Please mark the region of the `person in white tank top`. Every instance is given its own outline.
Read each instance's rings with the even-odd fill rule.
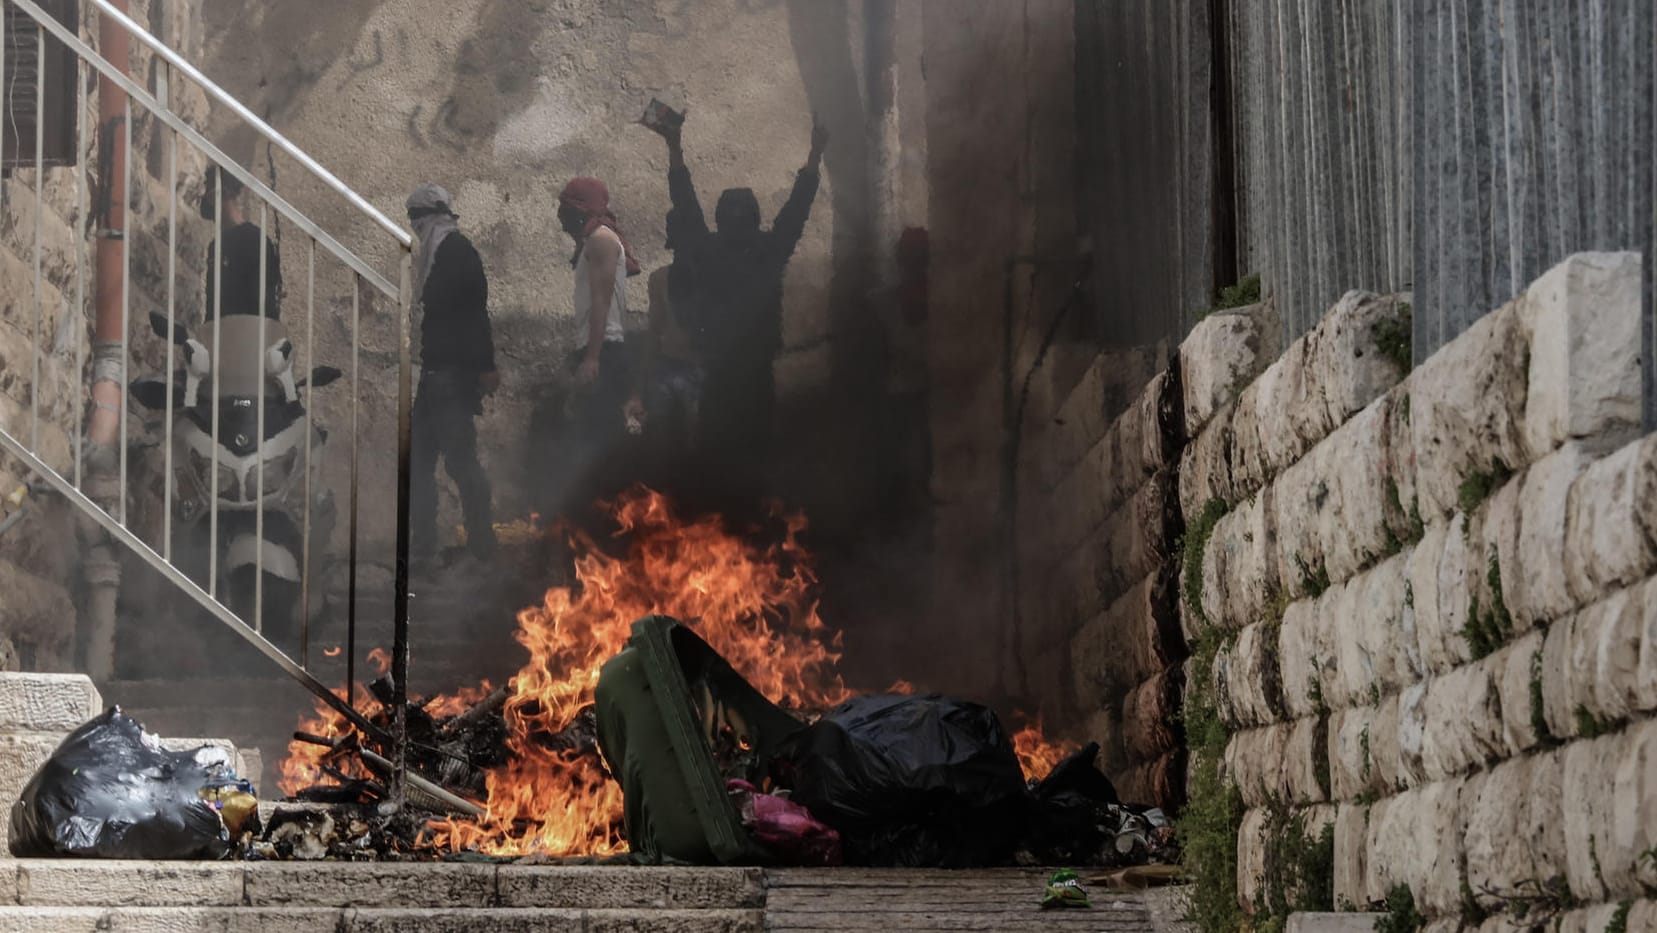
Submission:
[[[631,384],[626,354],[623,346],[626,278],[640,271],[609,205],[609,192],[597,178],[579,177],[569,182],[560,194],[558,216],[562,228],[575,242],[573,307],[578,328],[569,362],[574,384],[572,407],[576,431],[571,451],[579,498],[591,500],[610,491],[598,487],[605,477],[616,472],[605,468],[605,460],[617,452],[625,424],[623,412]]]

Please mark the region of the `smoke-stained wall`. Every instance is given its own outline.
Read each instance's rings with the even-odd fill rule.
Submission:
[[[278,4],[233,0],[210,6],[208,72],[391,217],[401,220],[403,198],[418,181],[433,179],[454,191],[462,229],[475,239],[488,269],[503,388],[479,423],[484,459],[495,485],[496,512],[505,518],[527,513],[542,481],[523,444],[573,338],[571,244],[555,221],[557,191],[574,175],[593,174],[607,181],[623,229],[647,272],[672,258],[663,246],[667,158],[661,139],[635,122],[653,95],[689,112],[684,135],[688,161],[707,210],[723,187],[752,186],[768,216],[779,209],[805,159],[814,111],[832,131],[821,190],[789,270],[785,292],[784,349],[775,366],[782,395],[806,398],[856,374],[856,345],[840,338],[855,326],[867,300],[869,154],[862,91],[862,3],[841,1],[720,0],[716,2],[547,0],[508,4],[463,0],[295,0]],[[342,205],[276,157],[277,189],[387,267],[395,260]],[[394,411],[392,318],[385,308],[367,307],[363,366],[374,373],[363,404],[371,410]],[[348,346],[349,287],[335,285],[318,297],[318,341],[337,365]],[[376,417],[360,436],[365,475],[390,475],[391,419]],[[364,519],[370,532],[390,540],[390,499],[375,492]],[[271,164],[266,148],[246,138],[231,152],[265,173]],[[349,418],[343,392],[316,400],[324,418],[341,425]],[[643,325],[644,277],[627,283],[632,326]]]

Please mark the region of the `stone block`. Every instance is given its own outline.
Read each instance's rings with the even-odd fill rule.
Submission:
[[[1216,673],[1223,671],[1217,696],[1224,696],[1224,707],[1233,726],[1261,726],[1284,719],[1278,655],[1279,633],[1275,623],[1258,623],[1242,628],[1233,644],[1221,652],[1225,657],[1225,665],[1216,664]]]
[[[5,805],[0,807],[0,840],[8,837],[11,816],[11,802],[16,800],[38,769],[58,746],[65,736],[55,733],[14,733],[0,735],[0,799]],[[0,858],[9,857],[9,853],[0,846]]]
[[[1413,682],[1422,676],[1410,609],[1406,601],[1407,555],[1398,553],[1344,584],[1330,589],[1341,593],[1332,602],[1339,687],[1334,693],[1353,703]]]
[[[89,678],[77,674],[0,673],[0,732],[71,732],[103,710],[102,699]]]
[[[1471,659],[1471,648],[1464,634],[1471,607],[1469,594],[1475,591],[1485,573],[1481,543],[1477,533],[1478,519],[1458,512],[1449,523],[1430,525],[1407,562],[1409,597],[1415,611],[1416,632],[1422,664],[1427,671],[1439,674]]]
[[[495,866],[449,863],[358,863],[320,862],[316,863],[263,863],[248,870],[245,887],[245,904],[256,907],[314,906],[391,908],[412,907],[485,907],[493,905],[496,894]]]
[[[1131,686],[1140,682],[1163,666],[1157,654],[1159,613],[1172,612],[1172,595],[1165,580],[1154,574],[1145,578],[1085,623],[1072,639],[1072,673],[1077,702],[1084,709],[1113,706]]]
[[[1332,870],[1335,903],[1366,904],[1367,900],[1364,889],[1364,877],[1366,854],[1366,836],[1369,807],[1342,803],[1337,809],[1334,826]]]
[[[1604,451],[1639,433],[1641,421],[1641,258],[1638,252],[1604,252],[1572,254],[1531,283],[1518,302],[1520,314],[1530,335],[1527,392],[1523,426],[1528,453],[1534,460],[1570,440],[1581,440]]]
[[[1459,883],[1463,857],[1461,802],[1462,780],[1453,780],[1418,787],[1376,803],[1371,810],[1368,831],[1368,860],[1365,866],[1365,890],[1369,901],[1382,901],[1395,884],[1407,883],[1415,894],[1418,909],[1426,915],[1457,913],[1460,899]]]
[[[587,910],[584,933],[760,933],[767,929],[763,910],[671,910],[644,912],[633,909]]]
[[[1254,305],[1234,310],[1209,314],[1194,326],[1180,345],[1179,360],[1186,431],[1190,436],[1201,430],[1215,412],[1231,401],[1259,372],[1266,361],[1262,355],[1262,305]]]
[[[1523,361],[1529,345],[1517,308],[1510,304],[1483,317],[1416,368],[1409,378],[1411,438],[1416,467],[1417,499],[1422,516],[1429,522],[1448,516],[1459,506],[1461,485],[1472,477],[1494,475],[1522,468],[1528,461],[1522,435],[1527,376]]]
[[[1287,918],[1283,933],[1373,933],[1377,922],[1387,915],[1376,913],[1337,912],[1295,912]]]
[[[25,906],[142,907],[153,906],[234,906],[242,903],[244,867],[239,863],[100,860],[50,860],[30,859],[17,861],[18,903]]]
[[[1573,895],[1585,902],[1598,902],[1608,898],[1605,858],[1599,851],[1607,840],[1609,825],[1615,811],[1614,798],[1621,733],[1595,739],[1572,742],[1563,749],[1562,784],[1569,791],[1562,803],[1565,850],[1565,875]]]
[[[1343,295],[1308,336],[1308,368],[1328,410],[1328,424],[1336,427],[1384,394],[1406,374],[1393,360],[1379,350],[1376,331],[1382,324],[1403,324],[1408,305],[1397,296],[1379,296],[1365,291],[1350,291]]]
[[[1604,933],[1609,929],[1619,909],[1618,903],[1607,903],[1572,910],[1559,915],[1553,928],[1556,933]],[[1643,929],[1635,926],[1625,926],[1626,930]]]
[[[1237,786],[1245,806],[1258,807],[1281,801],[1299,805],[1324,801],[1328,796],[1317,777],[1326,752],[1325,724],[1317,717],[1234,733],[1226,751],[1226,773]]]
[[[1038,469],[1048,472],[1043,477],[1043,485],[1051,487],[1059,478],[1071,472],[1105,435],[1110,426],[1110,413],[1107,409],[1105,369],[1108,357],[1100,354],[1086,370],[1059,405],[1055,416],[1044,434],[1045,456],[1038,459]]]
[[[1238,500],[1231,474],[1233,432],[1232,405],[1221,409],[1200,432],[1191,436],[1180,457],[1179,494],[1181,509],[1188,520],[1199,514],[1208,501],[1218,499],[1229,504]]]
[[[1619,736],[1613,736],[1620,747],[1615,761],[1601,764],[1614,772],[1610,805],[1597,829],[1605,835],[1596,846],[1606,883],[1618,896],[1649,892],[1657,882],[1657,863],[1647,856],[1657,845],[1657,721],[1647,720],[1632,725]]]
[[[1505,745],[1499,695],[1493,676],[1491,656],[1452,671],[1428,682],[1423,711],[1425,723],[1422,751],[1423,772],[1428,781],[1436,781],[1455,776],[1485,761],[1500,757],[1505,751]]]
[[[1521,882],[1537,879],[1534,843],[1527,832],[1531,824],[1529,809],[1533,759],[1522,758],[1496,766],[1479,785],[1476,793],[1466,794],[1468,808],[1466,844],[1467,879],[1480,904],[1487,908],[1500,907],[1500,898],[1485,891],[1504,892],[1515,891]]]
[[[1239,826],[1237,845],[1237,888],[1239,904],[1245,912],[1253,913],[1258,903],[1263,902],[1263,893],[1270,828],[1270,816],[1262,807],[1245,811]]]
[[[1577,669],[1585,674],[1582,679],[1589,689],[1577,689],[1578,701],[1604,720],[1626,719],[1638,706],[1638,670],[1644,609],[1639,600],[1646,587],[1637,586],[1614,592],[1602,600],[1583,609],[1577,616],[1573,630],[1573,660],[1581,659],[1585,666]]]
[[[1389,534],[1403,523],[1402,509],[1393,505],[1394,495],[1389,491],[1388,425],[1392,415],[1388,398],[1383,396],[1337,428],[1282,474],[1274,484],[1279,571],[1287,591],[1304,594],[1306,581],[1319,574],[1336,581],[1348,579],[1389,551]]]
[[[1322,680],[1323,696],[1330,708],[1337,709],[1371,702],[1365,673],[1353,658],[1363,654],[1359,646],[1345,641],[1362,623],[1355,619],[1364,611],[1357,601],[1361,594],[1358,588],[1344,582],[1331,585],[1315,600],[1319,617],[1319,644],[1328,648],[1328,665]]]
[[[1570,488],[1593,460],[1581,444],[1572,441],[1531,465],[1520,481],[1517,497],[1519,510],[1517,542],[1501,551],[1500,562],[1504,602],[1518,627],[1524,629],[1562,617],[1578,605],[1571,594],[1564,559]]]
[[[1088,548],[1093,554],[1093,569],[1099,593],[1106,599],[1113,598],[1155,570],[1170,558],[1172,543],[1167,538],[1166,511],[1171,504],[1169,483],[1173,480],[1165,473],[1157,473],[1152,476],[1107,518],[1097,538]]]
[[[1657,434],[1623,447],[1589,466],[1570,488],[1563,559],[1570,593],[1579,605],[1589,603],[1617,587],[1629,585],[1650,574],[1657,565],[1657,543],[1642,522],[1641,511],[1654,506],[1639,499],[1641,489],[1649,489],[1654,481],[1643,474],[1657,473]]]
[[[1372,758],[1373,726],[1376,714],[1375,707],[1361,706],[1337,711],[1329,716],[1327,756],[1329,760],[1332,798],[1341,801],[1350,801],[1369,791],[1382,789]]]
[[[1398,760],[1397,767],[1397,783],[1405,786],[1418,786],[1426,781],[1423,759],[1426,733],[1426,701],[1427,687],[1425,683],[1419,683],[1403,689],[1398,696],[1398,722],[1396,739]]]
[[[1534,748],[1542,738],[1537,734],[1536,723],[1541,714],[1540,701],[1539,679],[1541,668],[1541,653],[1544,641],[1541,631],[1532,631],[1516,641],[1504,647],[1491,656],[1491,664],[1496,683],[1502,719],[1502,732],[1507,754],[1516,755]]]
[[[1211,623],[1229,629],[1236,629],[1257,620],[1278,592],[1279,583],[1273,558],[1273,542],[1271,489],[1241,503],[1218,522],[1203,551],[1202,604],[1205,615]]]
[[[1325,702],[1322,680],[1326,663],[1328,644],[1320,644],[1318,637],[1318,600],[1302,600],[1289,604],[1285,609],[1279,632],[1278,651],[1279,676],[1286,713],[1294,719],[1320,713]]]
[[[1123,701],[1122,718],[1126,752],[1137,762],[1155,759],[1174,749],[1178,744],[1174,729],[1183,685],[1183,672],[1179,667],[1157,674],[1129,692]]]
[[[1402,723],[1402,698],[1396,694],[1383,697],[1376,709],[1369,736],[1369,754],[1373,776],[1379,790],[1400,789],[1411,785],[1405,773],[1402,749],[1399,741]]]
[[[1640,586],[1634,599],[1640,604],[1642,614],[1640,643],[1638,651],[1639,660],[1636,681],[1635,707],[1644,714],[1657,710],[1657,578],[1653,578]]]
[[[596,866],[526,866],[502,865],[498,878],[500,905],[521,908],[629,908],[678,909],[748,908],[763,906],[763,872],[754,868],[635,867],[620,875]]]
[[[456,933],[484,929],[497,933],[589,933],[594,929],[587,912],[576,910],[528,910],[494,909],[484,911],[456,909],[413,910],[408,908],[344,911],[340,929],[347,933]],[[653,926],[651,922],[654,912],[628,912],[637,923],[632,929],[640,932],[682,928]],[[709,933],[724,931],[725,927],[690,925],[681,929]],[[614,930],[619,928],[611,924],[604,929]]]
[[[1562,739],[1574,737],[1578,732],[1574,703],[1583,675],[1574,670],[1573,637],[1574,617],[1552,624],[1545,633],[1542,651],[1540,678],[1544,720],[1552,737]]]

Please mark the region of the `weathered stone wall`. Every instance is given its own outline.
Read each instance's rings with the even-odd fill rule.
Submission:
[[[85,129],[80,156],[89,178],[78,200],[75,168],[19,168],[0,180],[0,408],[0,425],[39,453],[55,471],[73,477],[74,438],[84,417],[96,281],[92,184],[98,177],[99,153],[95,83],[80,91]],[[24,517],[0,538],[0,667],[6,657],[36,670],[74,669],[76,617],[72,596],[79,571],[73,524],[66,510],[48,495],[28,498]],[[159,351],[143,320],[147,310],[166,307],[166,147],[159,123],[136,106],[133,111],[129,213],[132,379],[149,373],[159,363]],[[198,0],[133,0],[130,15],[187,55],[201,48]],[[176,268],[179,306],[199,301],[205,226],[187,203],[181,213]],[[198,88],[174,85],[171,106],[185,119],[199,126],[207,114],[207,98]],[[178,164],[181,190],[199,190],[204,159],[180,146]],[[133,42],[130,73],[153,90],[154,56]],[[0,455],[0,494],[10,493],[29,478],[18,463]],[[97,46],[97,22],[82,18],[81,38]],[[140,412],[133,412],[129,425],[134,440],[145,436]],[[135,456],[129,465],[135,478],[143,475],[141,459]],[[35,348],[39,347],[40,382],[34,382]],[[30,403],[39,411],[37,436]],[[37,241],[41,274],[36,290]]]
[[[1616,901],[1649,891],[1653,760],[1657,676],[1649,662],[1657,632],[1657,438],[1640,436],[1642,271],[1638,253],[1573,255],[1399,379],[1408,350],[1404,299],[1352,294],[1193,433],[1180,466],[1180,501],[1188,525],[1201,513],[1221,514],[1209,533],[1186,546],[1185,628],[1211,676],[1186,688],[1211,700],[1230,734],[1221,770],[1247,807],[1237,848],[1238,897],[1247,909],[1263,903],[1288,813],[1299,811],[1311,836],[1331,826],[1333,891],[1336,903],[1371,904],[1407,884],[1422,912],[1447,924],[1537,901],[1555,907]]]

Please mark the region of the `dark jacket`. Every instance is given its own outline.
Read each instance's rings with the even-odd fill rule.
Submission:
[[[219,297],[224,315],[246,314],[253,315],[259,314],[259,250],[262,237],[258,225],[250,221],[223,230],[224,256],[222,263],[215,262],[216,244],[210,239],[207,255],[205,279],[205,319],[213,319],[215,311],[215,271],[223,271],[223,291]],[[266,290],[264,310],[267,317],[274,320],[280,319],[279,298],[282,282],[279,252],[274,243],[264,238],[266,254],[265,279]]]
[[[436,253],[422,296],[423,314],[421,325],[421,365],[423,369],[480,374],[495,370],[492,331],[488,311],[488,282],[480,256],[468,238],[455,231],[444,238]]]
[[[674,167],[668,177],[676,225],[669,232],[675,254],[669,286],[675,317],[712,366],[748,364],[767,367],[780,348],[783,280],[787,264],[801,236],[819,186],[818,171],[800,170],[789,196],[767,232],[757,228],[745,235],[710,231],[687,168]]]

